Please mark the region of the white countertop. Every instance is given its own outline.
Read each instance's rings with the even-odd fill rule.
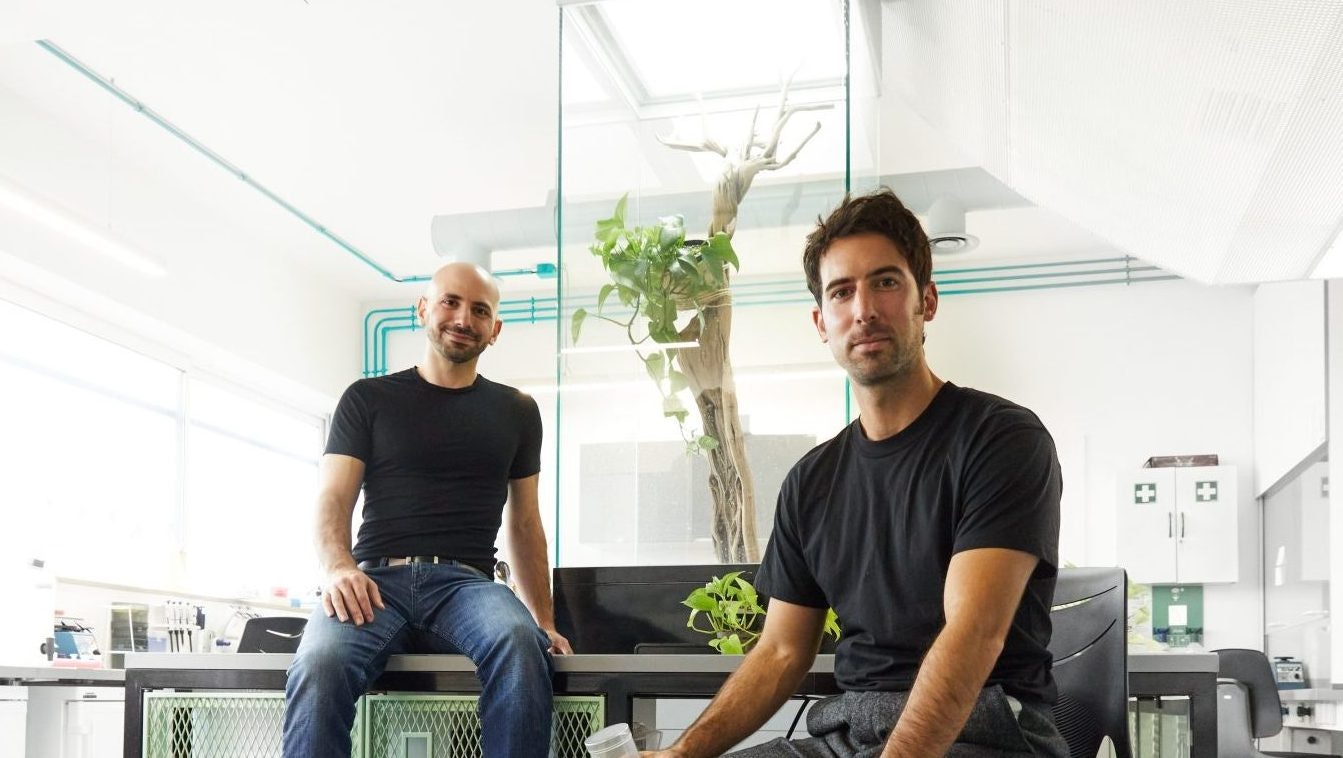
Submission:
[[[28,682],[107,682],[120,683],[124,681],[125,675],[124,671],[104,668],[93,669],[45,666],[0,666],[0,680]]]
[[[1132,651],[1128,655],[1128,672],[1151,673],[1176,672],[1216,673],[1218,669],[1218,658],[1215,653],[1207,652]]]

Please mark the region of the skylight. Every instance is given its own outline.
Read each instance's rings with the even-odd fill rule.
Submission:
[[[581,28],[579,34],[636,108],[654,104],[776,91],[791,77],[793,91],[840,85],[845,72],[843,3],[832,0],[687,0],[673,4],[629,0],[576,7],[570,16]]]

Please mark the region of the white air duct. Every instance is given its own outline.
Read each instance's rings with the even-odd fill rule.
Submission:
[[[932,254],[950,254],[970,251],[978,246],[979,241],[977,237],[966,233],[966,222],[965,209],[962,203],[952,195],[941,195],[935,199],[929,209],[926,228]]]

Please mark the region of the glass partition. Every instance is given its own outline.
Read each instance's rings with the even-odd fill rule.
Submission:
[[[1311,462],[1296,476],[1286,481],[1263,498],[1265,650],[1270,657],[1287,657],[1303,663],[1306,685],[1328,687],[1330,681],[1329,606],[1329,551],[1328,462],[1322,459]]]
[[[845,379],[815,334],[799,259],[806,233],[850,189],[876,185],[876,70],[869,54],[879,23],[843,2],[762,0],[727,3],[688,2],[672,5],[635,2],[568,3],[562,9],[559,230],[560,306],[556,533],[559,565],[628,565],[757,561],[769,534],[779,483],[799,456],[840,429],[850,418]]]

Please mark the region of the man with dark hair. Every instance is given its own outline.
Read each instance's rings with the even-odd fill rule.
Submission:
[[[663,756],[693,758],[719,755],[755,731],[795,690],[816,656],[827,607],[834,607],[845,632],[835,653],[835,676],[844,693],[812,706],[807,723],[811,737],[791,742],[781,739],[733,754],[742,758],[762,756],[1067,756],[1067,747],[1053,722],[1049,611],[1056,574],[1061,478],[1053,441],[1033,412],[1000,398],[944,381],[930,371],[924,356],[924,326],[938,311],[928,240],[915,217],[889,189],[846,200],[809,235],[803,258],[817,332],[852,381],[860,418],[798,462],[782,484],[773,532],[756,583],[770,599],[762,636],[704,713]]]
[[[322,606],[311,617],[288,675],[282,749],[287,758],[349,756],[356,701],[383,670],[390,655],[409,652],[465,654],[473,661],[482,684],[479,709],[485,758],[543,758],[549,754],[552,709],[551,654],[573,652],[554,626],[545,536],[537,503],[542,421],[533,398],[476,374],[477,357],[500,335],[499,292],[489,273],[473,265],[454,262],[437,271],[417,305],[417,315],[428,337],[422,364],[392,375],[356,381],[343,395],[334,414],[320,473],[317,534],[318,555],[327,573]],[[503,526],[519,596],[493,580],[495,540]],[[365,498],[357,544],[351,549],[351,514],[362,487]]]

